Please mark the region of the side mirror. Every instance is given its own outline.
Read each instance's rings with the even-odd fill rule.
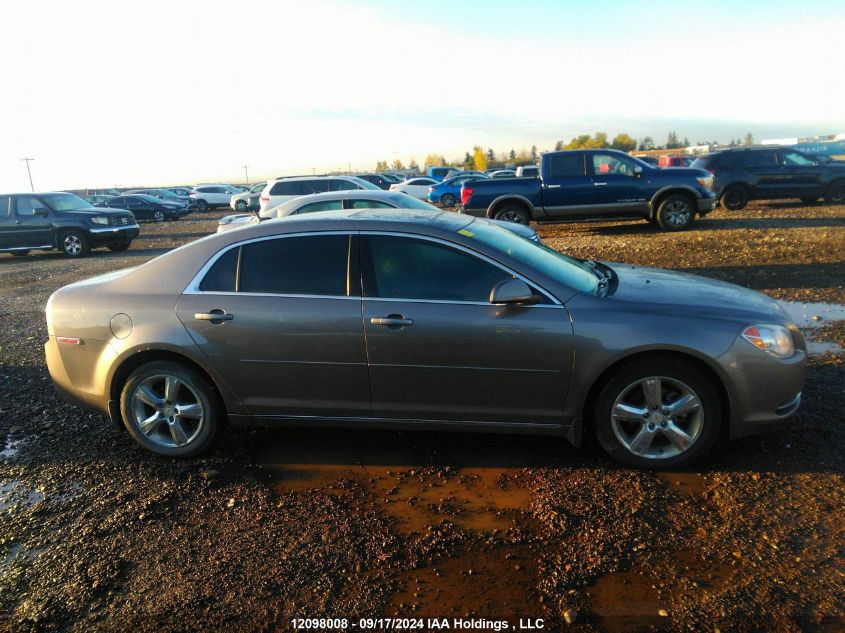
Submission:
[[[636,178],[642,177],[641,176],[643,172],[643,168],[641,166],[637,165],[633,168],[633,176]]]
[[[525,282],[520,279],[510,279],[501,282],[494,287],[490,294],[490,304],[518,305],[529,305],[539,303],[540,297],[534,294],[529,286]]]

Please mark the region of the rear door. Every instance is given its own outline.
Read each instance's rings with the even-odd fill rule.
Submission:
[[[593,187],[592,181],[587,175],[584,152],[573,152],[560,154],[550,154],[543,163],[542,195],[542,201],[546,214],[550,217],[570,217],[584,213],[590,203]]]
[[[13,212],[11,208],[12,202],[11,196],[7,195],[0,195],[0,249],[5,248],[9,248],[11,244],[13,235],[13,226],[15,221],[12,214]]]
[[[350,283],[350,278],[358,279],[356,245],[351,235],[343,233],[312,233],[259,239],[226,249],[210,262],[176,304],[178,315],[200,349],[257,417],[369,417],[371,413],[369,382],[361,320],[360,284]]]
[[[573,354],[571,326],[565,308],[551,300],[535,306],[506,306],[489,304],[490,292],[497,283],[513,278],[513,273],[480,256],[451,243],[418,237],[389,234],[362,235],[361,252],[364,287],[363,312],[374,414],[376,418],[418,420],[551,424],[560,423],[570,375]]]
[[[762,151],[750,150],[745,152],[745,165],[750,177],[753,194],[757,197],[766,198],[776,198],[788,193],[788,180],[787,175],[780,162],[776,149]]]

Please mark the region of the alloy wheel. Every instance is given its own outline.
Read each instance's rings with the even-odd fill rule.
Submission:
[[[70,255],[77,255],[81,253],[83,247],[81,239],[76,234],[69,234],[64,237],[62,244],[65,252]]]
[[[517,211],[513,210],[504,210],[497,215],[496,219],[504,221],[516,223],[525,225],[527,223],[523,214]]]
[[[667,205],[665,212],[665,220],[667,224],[676,227],[680,227],[685,225],[689,222],[692,212],[689,203],[681,200],[676,200]]]
[[[182,447],[194,441],[202,430],[205,418],[205,411],[196,390],[185,380],[172,375],[161,374],[149,377],[139,384],[132,394],[130,411],[133,423],[140,433],[153,443],[166,448]]]
[[[661,376],[651,376],[639,380],[627,386],[616,399],[611,410],[611,427],[618,441],[632,454],[642,458],[656,460],[673,458],[686,452],[696,443],[704,428],[704,411],[701,399],[689,386],[675,379]]]
[[[165,216],[164,212],[160,211],[155,211],[153,217],[156,222],[160,222],[164,221],[165,217]]]

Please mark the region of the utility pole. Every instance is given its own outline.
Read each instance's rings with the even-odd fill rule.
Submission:
[[[348,170],[347,175],[351,175],[351,163],[348,163]]]
[[[312,175],[315,175],[316,171],[314,167],[312,167]]]
[[[246,180],[245,184],[249,185],[248,168],[249,166],[247,165],[243,165],[245,166],[242,166],[245,171],[245,176]]]
[[[26,157],[21,159],[20,158],[21,162],[26,162],[26,165],[32,192],[34,192],[34,187],[32,179],[30,167],[29,165],[30,161],[34,161],[35,159],[30,157]]]

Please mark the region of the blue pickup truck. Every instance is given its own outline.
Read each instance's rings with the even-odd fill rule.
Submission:
[[[717,201],[713,188],[713,175],[705,170],[688,168],[659,169],[617,150],[576,150],[545,153],[541,156],[540,178],[509,178],[466,181],[461,190],[461,212],[471,215],[526,224],[530,221],[556,221],[582,219],[645,219],[666,230],[681,230],[687,228],[698,215],[704,216],[715,209]]]

